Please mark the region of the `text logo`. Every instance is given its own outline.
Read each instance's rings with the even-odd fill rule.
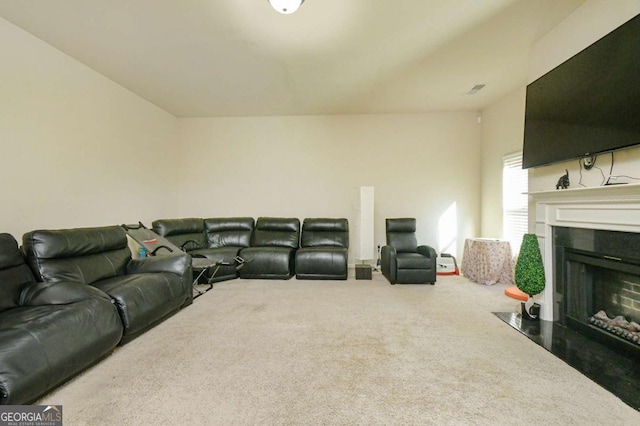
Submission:
[[[62,405],[0,405],[0,426],[62,426]]]

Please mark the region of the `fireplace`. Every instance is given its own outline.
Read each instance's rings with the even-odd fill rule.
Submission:
[[[627,334],[629,325],[639,322],[640,268],[640,183],[586,188],[541,191],[529,193],[529,209],[534,219],[528,228],[538,236],[544,264],[546,284],[544,291],[533,299],[541,304],[540,322],[525,321],[516,313],[495,313],[498,317],[620,398],[635,409],[640,409],[640,369],[638,344]]]
[[[617,350],[626,352],[635,356],[640,356],[640,234],[623,232],[563,227],[553,227],[555,299],[560,323]]]
[[[579,233],[572,237],[577,243],[572,247],[577,250],[584,250],[626,259],[624,251],[620,253],[617,247],[612,253],[608,247],[600,244],[596,249],[594,240],[589,238],[588,231],[616,231],[627,235],[640,233],[640,183],[565,190],[554,190],[529,193],[530,201],[530,210],[534,215],[533,230],[538,237],[542,253],[545,271],[546,287],[538,299],[542,306],[540,319],[550,321],[562,321],[564,316],[562,311],[564,305],[562,283],[559,281],[555,267],[565,260],[556,258],[557,252],[554,247],[554,233],[556,228],[576,228]],[[585,234],[580,234],[580,230],[584,230]]]

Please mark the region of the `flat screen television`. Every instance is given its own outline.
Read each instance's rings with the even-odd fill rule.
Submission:
[[[638,15],[527,86],[526,95],[525,122],[523,154],[523,168],[536,167],[606,153],[640,144],[640,15]]]

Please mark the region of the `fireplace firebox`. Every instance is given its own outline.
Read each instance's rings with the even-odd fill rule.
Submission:
[[[623,351],[636,357],[640,357],[640,234],[575,228],[554,227],[555,293],[559,321],[564,325],[619,351]]]

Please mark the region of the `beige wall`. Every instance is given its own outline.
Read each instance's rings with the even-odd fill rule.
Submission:
[[[10,232],[20,241],[22,234],[32,229],[106,225],[150,220],[158,215],[173,215],[177,214],[175,194],[175,118],[38,39],[0,18],[0,50],[2,57],[0,69],[0,198],[2,205],[0,232]]]
[[[146,224],[159,217],[243,215],[257,216],[341,216],[354,219],[355,187],[372,184],[376,191],[376,243],[384,243],[384,217],[417,216],[419,240],[459,255],[465,236],[501,236],[501,157],[521,147],[524,104],[524,87],[482,111],[483,123],[477,126],[475,113],[462,113],[202,119],[177,119],[4,20],[0,18],[0,48],[2,52],[0,76],[0,198],[4,201],[0,230],[13,233],[17,238],[30,229],[101,225],[142,220]],[[640,12],[640,0],[617,0],[614,8],[608,1],[590,0],[535,45],[531,53],[531,81]],[[530,190],[550,190],[567,167],[576,186],[577,163],[566,163],[532,170]],[[640,165],[640,148],[615,153],[614,175],[636,175]],[[602,178],[596,168],[582,176],[586,185],[598,185]],[[453,225],[443,225],[446,214],[455,205],[457,214]],[[610,156],[601,156],[597,164],[608,172]],[[456,249],[448,244],[453,233]]]
[[[530,56],[530,65],[529,82],[534,80],[596,41],[639,13],[640,13],[640,0],[618,0],[614,2],[602,0],[590,0],[584,4],[571,15],[533,46]],[[554,190],[558,179],[568,169],[572,188],[579,188],[580,172],[578,160],[530,170],[530,191]],[[612,175],[628,175],[640,178],[640,147],[614,153],[615,164]],[[598,157],[596,164],[603,171],[593,168],[588,171],[582,171],[582,184],[586,186],[597,186],[601,184],[604,176],[608,177],[611,164],[611,154],[606,154]],[[638,183],[640,181],[621,178],[616,181]]]
[[[524,126],[525,87],[521,87],[482,111],[481,190],[481,236],[489,238],[501,238],[503,233],[502,208],[502,172],[504,156],[522,150]]]
[[[34,229],[108,225],[182,216],[292,216],[296,217],[343,216],[355,223],[355,189],[362,185],[375,186],[375,243],[384,243],[384,217],[412,216],[418,219],[418,240],[456,254],[465,238],[479,234],[479,172],[480,132],[475,113],[458,113],[206,119],[177,119],[73,59],[0,18],[0,46],[4,62],[0,70],[0,173],[3,210],[0,232],[11,232],[19,241],[23,233]]]
[[[485,237],[498,237],[502,235],[501,189],[502,185],[502,156],[522,149],[526,90],[524,86],[482,111],[481,198],[482,202],[481,217],[481,234]],[[640,12],[640,0],[617,0],[613,2],[601,0],[592,0],[587,2],[533,46],[530,55],[529,82],[534,80],[608,33]],[[554,190],[558,179],[568,168],[572,188],[580,187],[580,170],[577,160],[529,170],[529,191]],[[613,175],[628,175],[640,178],[640,147],[614,153],[615,159]],[[586,186],[597,186],[602,184],[603,178],[601,171],[595,168],[588,171],[583,171],[582,184]],[[598,156],[596,165],[602,169],[605,177],[608,177],[611,164],[611,154]],[[640,183],[634,180],[620,178],[613,181]]]
[[[353,226],[355,222],[355,188],[363,186],[375,186],[375,242],[384,244],[384,218],[409,216],[418,218],[418,240],[440,249],[454,250],[445,241],[451,232],[460,253],[464,237],[475,236],[479,229],[479,127],[474,113],[437,113],[432,114],[364,115],[279,117],[178,119],[179,138],[188,168],[182,175],[180,197],[180,215],[205,217],[245,215],[250,216],[329,217],[347,217]],[[455,204],[456,216],[452,225],[445,225],[444,215]],[[355,241],[353,229],[350,236]]]

